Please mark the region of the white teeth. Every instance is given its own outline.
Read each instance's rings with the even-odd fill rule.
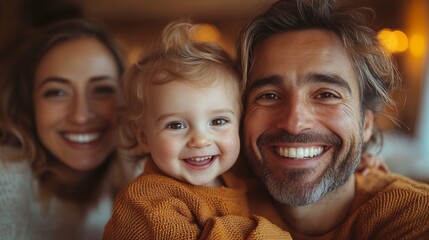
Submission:
[[[64,138],[72,142],[81,143],[88,143],[93,141],[99,138],[101,134],[99,133],[80,134],[75,134],[70,133],[66,134],[63,134]]]
[[[297,154],[296,151],[297,153],[296,149],[290,149],[289,152],[290,157],[291,157],[295,158]]]
[[[208,160],[212,158],[212,156],[208,156],[206,157],[199,157],[191,158],[191,160],[196,161],[201,161]]]
[[[300,159],[309,158],[320,155],[323,151],[323,147],[319,146],[321,147],[298,148],[288,148],[278,147],[276,150],[277,154],[278,154],[283,157]]]

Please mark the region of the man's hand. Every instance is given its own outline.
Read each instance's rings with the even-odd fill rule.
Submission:
[[[380,157],[375,156],[367,153],[363,153],[362,156],[361,161],[359,165],[356,170],[356,172],[357,172],[364,176],[368,173],[370,168],[377,168],[387,173],[390,173],[390,171],[384,160]]]

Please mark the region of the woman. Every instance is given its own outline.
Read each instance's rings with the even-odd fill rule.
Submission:
[[[16,52],[17,56],[8,75],[2,79],[0,99],[0,233],[3,239],[95,239],[100,238],[104,225],[110,216],[113,198],[127,180],[117,156],[116,145],[116,128],[115,117],[121,102],[121,91],[119,81],[124,69],[121,53],[103,29],[94,23],[83,20],[65,20],[36,31],[26,38]]]

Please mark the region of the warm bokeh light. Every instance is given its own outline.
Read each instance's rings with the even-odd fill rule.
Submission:
[[[217,27],[211,24],[199,24],[193,36],[195,40],[209,42],[214,42],[218,43],[220,41],[220,37],[221,35]]]
[[[397,40],[397,43],[395,51],[398,52],[403,52],[407,50],[409,45],[408,44],[408,39],[406,35],[402,31],[396,30],[392,32],[394,33],[393,34]]]
[[[422,35],[418,34],[413,34],[410,38],[410,49],[409,49],[412,56],[417,57],[422,57],[426,52],[426,43],[425,39]]]
[[[127,64],[130,65],[134,64],[138,61],[142,54],[143,48],[139,46],[140,47],[135,47],[130,50],[127,55]]]
[[[389,29],[383,29],[378,33],[378,37],[381,42],[388,50],[392,52],[394,47],[394,46],[396,43],[391,30]]]
[[[406,51],[408,48],[408,39],[406,35],[402,31],[396,30],[393,31],[389,29],[384,29],[379,32],[378,37],[382,43],[389,51],[393,53],[402,52]]]

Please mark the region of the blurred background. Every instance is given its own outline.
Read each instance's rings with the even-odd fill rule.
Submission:
[[[203,40],[218,42],[234,57],[236,40],[241,27],[255,15],[262,11],[275,0],[126,0],[1,0],[0,5],[0,57],[7,59],[13,52],[13,46],[22,35],[31,30],[57,20],[82,16],[88,17],[103,23],[119,42],[126,53],[128,63],[132,64],[153,42],[166,24],[173,20],[189,18],[194,22],[203,24],[198,32],[198,37]],[[391,170],[421,181],[429,182],[429,63],[428,59],[429,43],[429,0],[337,0],[343,4],[373,8],[375,12],[374,26],[379,33],[379,37],[395,58],[402,77],[402,88],[392,94],[397,104],[396,108],[386,108],[385,112],[389,117],[382,117],[377,124],[386,132],[383,150],[375,151],[385,159]]]

